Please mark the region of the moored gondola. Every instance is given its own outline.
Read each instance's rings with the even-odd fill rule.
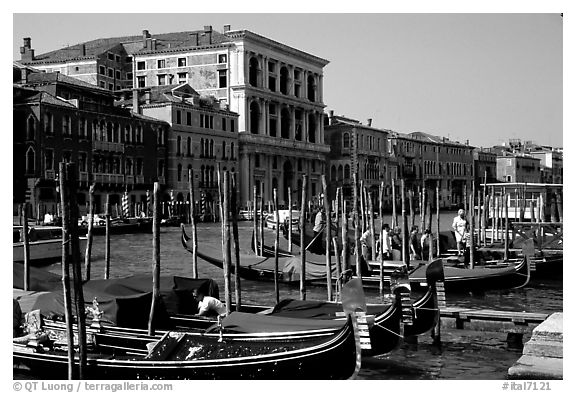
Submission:
[[[167,332],[150,351],[99,345],[98,334],[93,334],[84,378],[93,379],[299,379],[344,379],[352,377],[358,371],[359,357],[359,345],[355,338],[352,317],[344,322],[324,321],[330,332],[277,341],[269,339],[276,333],[264,333],[250,340],[241,340],[225,336],[221,338],[217,335],[212,336],[187,332]],[[65,379],[67,374],[68,360],[67,350],[58,346],[56,342],[49,341],[42,345],[31,347],[24,344],[13,343],[13,365],[23,365],[36,375],[46,378]],[[278,326],[283,322],[275,321]],[[279,317],[267,317],[272,320]]]

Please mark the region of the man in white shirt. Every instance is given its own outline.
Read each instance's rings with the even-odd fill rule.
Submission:
[[[381,237],[382,235],[381,243],[383,258],[386,260],[390,260],[391,258],[392,245],[391,240],[390,233],[389,235],[390,228],[388,224],[383,224],[382,232]]]
[[[465,247],[465,241],[464,237],[468,229],[468,222],[465,217],[465,213],[463,209],[458,209],[458,215],[454,218],[452,226],[455,232],[455,236],[457,245],[458,255],[463,255],[464,251],[462,248]]]
[[[226,307],[222,302],[215,298],[210,296],[206,296],[202,293],[194,289],[194,296],[198,303],[198,313],[195,315],[200,316],[221,315],[226,314]]]

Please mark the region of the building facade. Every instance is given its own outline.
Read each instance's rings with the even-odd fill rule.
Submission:
[[[341,116],[335,116],[331,110],[330,115],[325,118],[325,142],[330,145],[326,171],[326,178],[330,180],[332,198],[337,187],[342,187],[344,198],[352,199],[352,179],[353,173],[357,174],[358,185],[362,182],[372,195],[374,206],[377,206],[380,183],[384,183],[384,202],[386,206],[391,205],[391,178],[397,179],[396,166],[390,165],[388,139],[388,130],[380,129],[372,127],[370,118],[365,126],[358,121]]]
[[[486,182],[489,183],[493,183],[497,181],[496,174],[496,162],[497,154],[489,148],[475,148],[473,152],[474,156],[475,180],[475,185],[478,187]]]
[[[528,183],[538,183],[541,181],[540,160],[523,153],[508,153],[504,155],[497,157],[497,180],[502,182],[515,183],[527,182]]]
[[[218,199],[217,171],[219,166],[222,171],[228,170],[236,174],[238,170],[238,114],[221,107],[221,103],[210,97],[201,97],[188,83],[180,85],[158,86],[119,92],[121,99],[118,103],[146,116],[164,121],[170,125],[167,137],[167,150],[166,173],[167,191],[176,202],[189,202],[188,170],[192,168],[194,175],[193,184],[196,191],[209,201]]]
[[[132,208],[139,202],[146,202],[146,190],[152,190],[154,180],[165,184],[164,170],[157,165],[166,158],[165,136],[168,128],[167,123],[115,107],[113,94],[107,90],[77,80],[58,73],[30,73],[27,78],[14,85],[13,124],[14,148],[14,203],[30,202],[35,214],[49,212],[56,213],[58,200],[56,191],[58,167],[59,162],[77,162],[78,200],[81,213],[85,214],[89,185],[95,183],[94,197],[96,212],[102,212],[109,193],[111,205],[120,204],[121,194],[128,193]]]
[[[541,183],[563,184],[563,154],[558,151],[550,149],[551,150],[530,151],[531,156],[540,160],[541,174]]]
[[[280,204],[287,204],[287,191],[290,187],[295,198],[299,193],[302,175],[308,175],[308,196],[319,193],[321,188],[320,175],[325,172],[324,166],[329,147],[324,144],[323,113],[323,69],[328,61],[246,30],[231,30],[227,24],[222,33],[213,30],[211,26],[205,26],[203,30],[152,35],[145,29],[140,36],[118,37],[91,41],[37,56],[30,44],[30,39],[26,39],[22,51],[22,62],[42,69],[57,70],[62,73],[82,78],[89,83],[117,89],[134,87],[138,88],[188,83],[200,94],[212,96],[238,114],[240,191],[240,203],[245,204],[252,199],[252,187],[263,185],[265,199],[272,200],[272,188],[278,188]],[[108,75],[116,76],[116,70],[124,83],[112,83]],[[87,61],[89,70],[82,72],[82,67],[75,65],[80,60]],[[128,82],[128,77],[132,77],[132,83]]]

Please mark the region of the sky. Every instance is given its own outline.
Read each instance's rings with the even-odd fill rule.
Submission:
[[[517,138],[547,145],[563,146],[563,74],[563,18],[557,13],[513,14],[413,14],[353,13],[301,14],[199,14],[92,14],[44,14],[14,13],[13,18],[13,60],[20,60],[19,50],[23,37],[31,37],[33,49],[39,54],[92,39],[125,35],[140,35],[143,29],[149,30],[150,34],[201,29],[208,24],[221,33],[223,25],[230,24],[233,29],[246,29],[330,61],[324,70],[324,102],[326,110],[364,122],[371,117],[373,126],[405,133],[416,131],[426,132],[477,146],[492,146]]]

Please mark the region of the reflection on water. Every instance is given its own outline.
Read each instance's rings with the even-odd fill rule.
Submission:
[[[421,336],[417,345],[405,344],[391,353],[363,361],[363,366],[358,378],[365,379],[506,379],[507,370],[522,355],[518,351],[508,350],[506,346],[506,336],[502,334],[489,335],[476,332],[469,335],[461,331],[455,334],[443,331],[442,336],[443,345],[440,349],[432,345],[428,334]],[[447,294],[447,305],[468,308],[551,313],[562,310],[563,289],[561,281],[539,283],[517,290],[489,292],[481,296]],[[113,236],[111,242],[111,278],[152,271],[152,236],[147,234]],[[192,274],[191,255],[180,245],[180,228],[162,228],[160,253],[161,257],[161,273],[188,276]],[[274,297],[274,284],[241,280],[243,302],[272,305]],[[92,279],[104,278],[104,236],[94,237],[92,265]],[[220,244],[220,224],[201,224],[199,230],[199,248],[208,243],[214,246]],[[223,289],[223,276],[221,270],[199,260],[199,276],[214,278]],[[326,289],[313,287],[307,289],[307,299],[326,299]],[[299,298],[299,289],[294,287],[280,286],[281,298]],[[251,230],[250,223],[245,222],[240,224],[241,247],[248,242]],[[366,295],[368,302],[377,302],[381,300],[377,291],[367,291]],[[60,263],[46,267],[49,271],[60,272]],[[281,238],[281,247],[286,248],[285,240]]]

